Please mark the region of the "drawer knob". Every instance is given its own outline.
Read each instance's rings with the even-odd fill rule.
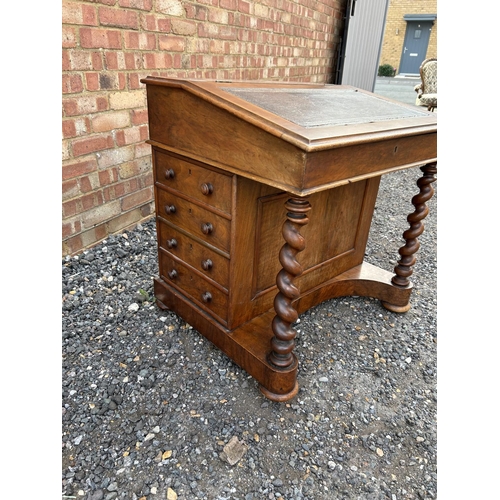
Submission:
[[[173,238],[169,240],[167,240],[167,247],[171,249],[172,248],[176,248],[177,246],[177,240]]]
[[[169,278],[173,280],[174,279],[178,276],[178,274],[176,270],[174,269],[168,272],[168,274]]]
[[[201,190],[202,194],[207,196],[212,194],[214,189],[213,185],[210,183],[203,183],[201,186]]]
[[[172,214],[176,213],[176,207],[173,205],[169,205],[171,206],[166,205],[165,208],[165,212],[168,214]]]
[[[212,233],[213,231],[213,226],[210,222],[202,224],[201,229],[203,233],[207,235]]]
[[[207,303],[211,301],[212,300],[212,296],[210,292],[207,291],[202,294],[202,298],[203,302]]]
[[[208,270],[209,270],[213,267],[213,263],[210,258],[202,261],[202,268],[207,271]]]
[[[165,171],[165,178],[169,179],[173,179],[175,177],[175,173],[173,169],[169,169]]]

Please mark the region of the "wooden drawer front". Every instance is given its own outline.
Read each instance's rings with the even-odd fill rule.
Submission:
[[[157,211],[158,215],[206,242],[225,251],[229,251],[230,245],[230,220],[224,218],[182,198],[162,189],[158,189],[158,204]]]
[[[193,270],[169,257],[165,252],[159,251],[160,263],[160,272],[161,278],[180,290],[183,293],[191,298],[201,307],[213,315],[215,315],[227,322],[228,296],[222,291],[207,281]]]
[[[155,163],[156,181],[172,189],[176,190],[229,214],[231,213],[232,195],[232,177],[207,168],[202,167],[156,150],[155,153]]]
[[[159,227],[159,246],[190,265],[205,275],[218,283],[227,289],[228,285],[229,267],[229,259],[221,255],[170,226],[164,223],[160,222]]]

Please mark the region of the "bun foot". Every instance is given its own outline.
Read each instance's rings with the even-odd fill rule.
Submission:
[[[403,306],[398,306],[387,302],[381,301],[381,303],[383,307],[390,311],[397,313],[404,313],[408,311],[411,307],[411,304],[409,303]]]
[[[259,390],[263,393],[265,397],[273,401],[280,402],[287,401],[294,398],[298,394],[299,388],[298,382],[296,382],[294,388],[290,392],[283,394],[277,394],[270,391],[261,385],[259,385]]]

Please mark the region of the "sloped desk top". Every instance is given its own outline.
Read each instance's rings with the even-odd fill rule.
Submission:
[[[437,154],[437,114],[348,86],[312,84],[276,83],[224,82],[147,77],[141,81],[147,85],[148,101],[157,103],[154,108],[148,106],[151,144],[159,144],[174,151],[301,196],[364,178],[436,160]]]

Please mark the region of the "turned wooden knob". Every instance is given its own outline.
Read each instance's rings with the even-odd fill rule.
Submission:
[[[213,267],[213,263],[210,258],[202,261],[202,268],[205,270],[209,270]]]
[[[175,269],[168,272],[168,274],[169,278],[171,279],[175,279],[178,275],[177,271]]]
[[[171,206],[166,205],[165,208],[165,212],[168,214],[172,214],[176,213],[176,207],[173,205],[169,205]]]
[[[167,247],[169,248],[173,248],[177,247],[177,240],[173,238],[169,240],[167,240]]]
[[[174,170],[173,169],[169,169],[165,171],[165,178],[170,179],[174,178],[175,174]]]
[[[203,302],[207,303],[211,301],[212,300],[212,296],[210,292],[207,291],[202,294],[202,298]]]
[[[213,226],[210,222],[202,224],[201,229],[203,233],[207,235],[212,233],[213,231]]]
[[[203,183],[201,186],[201,190],[202,194],[207,196],[213,193],[214,188],[212,184],[210,183]]]

